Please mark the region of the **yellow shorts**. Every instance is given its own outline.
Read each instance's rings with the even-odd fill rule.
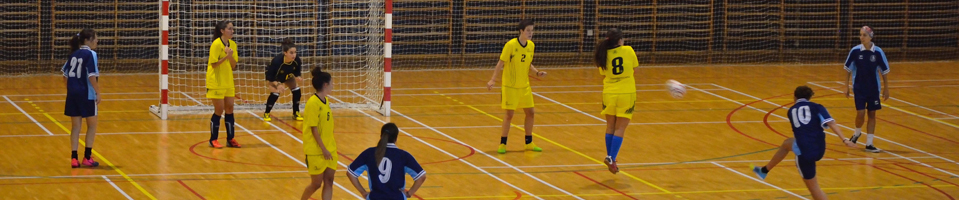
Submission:
[[[603,93],[603,108],[602,115],[613,115],[624,118],[631,119],[635,107],[636,97],[635,93],[609,94]]]
[[[531,87],[521,88],[516,88],[502,87],[501,99],[502,97],[501,106],[502,108],[508,110],[515,110],[518,108],[530,108],[534,107],[533,98]]]
[[[212,99],[223,99],[226,97],[235,97],[235,88],[229,88],[227,89],[207,89],[207,92],[206,97]]]
[[[337,157],[338,157],[336,152],[331,152],[332,160],[325,160],[322,155],[307,155],[306,163],[308,168],[308,173],[311,175],[320,175],[328,168],[333,170],[337,170],[338,161]]]

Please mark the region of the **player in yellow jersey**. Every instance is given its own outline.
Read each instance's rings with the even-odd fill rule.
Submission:
[[[237,66],[238,56],[236,44],[232,39],[234,32],[234,27],[232,23],[228,21],[222,21],[217,23],[214,32],[214,40],[210,47],[209,57],[206,78],[206,86],[207,92],[206,97],[212,100],[214,107],[214,114],[212,115],[210,124],[211,132],[209,143],[211,147],[218,148],[223,148],[217,141],[221,115],[223,116],[226,127],[227,135],[227,146],[236,148],[240,147],[239,143],[234,139],[234,117],[233,112],[235,96],[235,92],[233,76],[233,71]]]
[[[487,84],[489,91],[496,82],[497,77],[502,76],[502,96],[501,107],[507,112],[503,122],[501,140],[497,152],[501,154],[506,153],[506,143],[511,121],[517,108],[522,108],[526,115],[524,127],[526,133],[525,137],[526,149],[538,152],[543,151],[532,142],[532,135],[534,120],[534,109],[533,97],[529,82],[529,73],[532,72],[538,76],[542,77],[548,74],[544,71],[539,71],[531,64],[533,57],[535,46],[531,39],[533,33],[534,25],[532,21],[528,20],[522,20],[517,28],[520,32],[520,36],[509,41],[505,45],[503,49],[491,80]]]
[[[307,159],[306,160],[308,169],[311,179],[311,183],[305,189],[301,197],[304,200],[309,199],[318,189],[322,187],[322,199],[327,200],[332,199],[333,181],[335,172],[337,168],[337,149],[333,134],[334,121],[332,116],[329,99],[327,97],[332,91],[331,77],[330,73],[322,72],[320,67],[315,67],[312,71],[312,84],[316,91],[315,95],[311,95],[306,105],[303,116],[304,118],[302,139]]]
[[[599,69],[601,74],[605,76],[603,83],[603,109],[602,114],[606,116],[607,125],[605,136],[607,155],[603,162],[608,166],[609,171],[615,174],[619,171],[616,159],[624,137],[624,132],[632,117],[635,106],[636,96],[634,69],[639,66],[636,54],[632,47],[624,45],[623,33],[615,27],[607,31],[607,37],[602,41],[598,42],[595,52],[594,61]]]

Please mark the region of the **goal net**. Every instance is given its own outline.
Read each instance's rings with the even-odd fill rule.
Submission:
[[[303,62],[303,81],[296,82],[303,94],[300,105],[304,105],[310,94],[315,92],[311,85],[310,69],[320,67],[333,75],[333,106],[341,108],[357,108],[383,111],[384,98],[384,46],[385,12],[383,0],[347,0],[325,1],[303,0],[275,1],[181,0],[170,0],[168,7],[168,36],[160,39],[167,39],[166,47],[161,47],[161,74],[165,73],[162,60],[166,59],[166,81],[161,76],[161,89],[167,87],[161,98],[167,98],[167,104],[150,108],[162,118],[168,112],[188,111],[207,111],[213,108],[206,98],[205,80],[208,56],[215,24],[221,21],[233,22],[235,32],[233,39],[237,44],[239,59],[234,74],[236,97],[236,109],[247,110],[262,110],[270,92],[265,79],[265,68],[275,56],[281,54],[280,44],[283,39],[290,38],[295,41],[298,55]],[[291,108],[291,95],[288,88],[282,94],[273,109],[279,111]],[[163,22],[165,17],[161,16],[161,28],[165,28]],[[161,4],[161,15],[164,11]]]

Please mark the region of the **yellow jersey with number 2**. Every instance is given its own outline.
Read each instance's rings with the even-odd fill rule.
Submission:
[[[529,40],[526,41],[526,45],[522,45],[516,37],[506,43],[499,58],[501,60],[505,63],[502,75],[502,86],[512,88],[525,88],[530,86],[528,78],[531,64],[533,57],[535,46],[533,42]]]

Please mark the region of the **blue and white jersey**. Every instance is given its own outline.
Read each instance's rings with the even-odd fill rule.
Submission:
[[[97,55],[89,46],[83,45],[77,51],[73,52],[62,68],[63,76],[67,78],[67,92],[68,96],[79,97],[85,97],[89,100],[96,100],[96,93],[89,81],[89,77],[98,77],[99,75]]]
[[[369,170],[369,183],[370,193],[367,199],[374,199],[378,200],[382,199],[403,200],[407,198],[404,193],[405,189],[406,181],[404,174],[407,174],[415,180],[422,178],[426,173],[412,155],[405,151],[397,148],[394,143],[388,143],[385,155],[378,164],[375,160],[375,148],[369,148],[361,153],[349,166],[349,173],[355,177],[359,177],[372,166],[373,170]]]
[[[818,160],[823,157],[826,147],[825,136],[824,129],[828,127],[827,123],[834,120],[823,106],[819,104],[811,102],[806,99],[798,99],[794,105],[788,111],[788,118],[793,131],[795,140],[801,155],[809,159]]]
[[[884,75],[890,72],[888,64],[887,58],[882,49],[874,44],[873,44],[871,49],[864,49],[863,45],[860,44],[852,48],[848,55],[843,68],[852,74],[853,84],[854,91],[860,91],[864,92],[879,91],[881,88],[881,84],[878,73]]]

